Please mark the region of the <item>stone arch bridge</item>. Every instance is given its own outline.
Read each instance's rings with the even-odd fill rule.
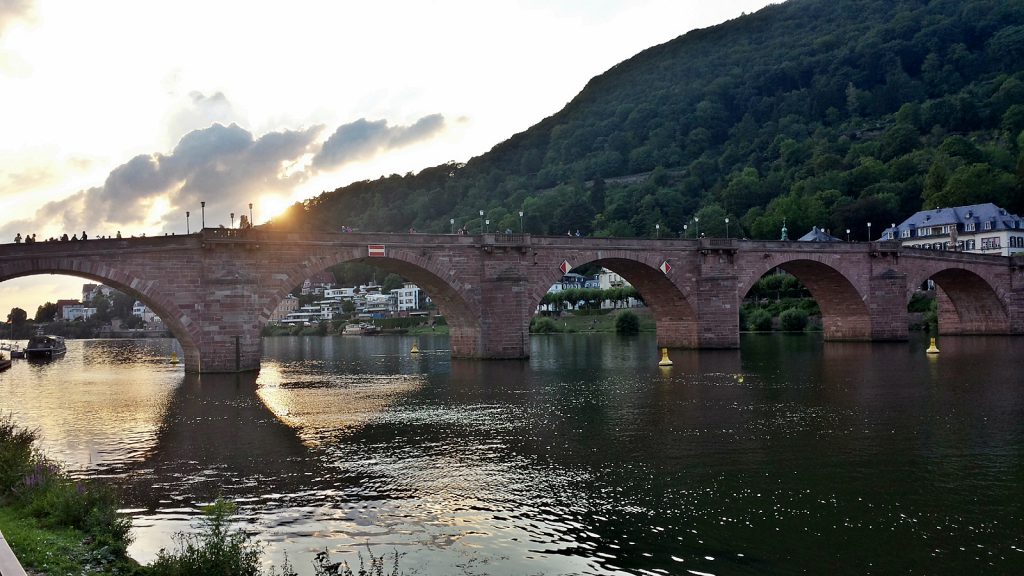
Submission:
[[[726,349],[739,346],[738,304],[761,276],[777,267],[788,271],[808,287],[822,309],[825,338],[839,340],[898,340],[907,338],[907,304],[915,289],[930,278],[938,287],[940,331],[945,334],[1024,334],[1024,260],[964,253],[902,249],[898,243],[806,243],[717,239],[679,240],[543,237],[518,234],[447,235],[280,232],[268,230],[205,229],[193,235],[0,245],[0,281],[37,274],[67,274],[110,285],[143,301],[160,317],[182,345],[187,372],[233,372],[259,369],[262,328],[282,298],[305,279],[339,262],[362,261],[400,274],[429,293],[450,324],[452,356],[476,358],[523,358],[529,354],[528,324],[543,295],[562,275],[561,265],[599,264],[620,274],[640,291],[656,319],[659,346]]]

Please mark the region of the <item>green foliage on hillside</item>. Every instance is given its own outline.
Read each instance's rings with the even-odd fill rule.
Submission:
[[[876,238],[885,227],[920,209],[992,201],[1014,212],[1024,212],[1024,1],[901,0],[792,0],[711,28],[696,31],[645,51],[593,79],[566,108],[465,164],[453,162],[411,174],[352,184],[295,206],[279,222],[285,226],[337,229],[341,224],[371,231],[451,231],[450,217],[473,233],[482,228],[477,210],[484,209],[492,230],[519,230],[521,209],[526,232],[564,235],[569,230],[600,236],[653,236],[658,223],[661,235],[695,235],[697,215],[701,234],[723,236],[728,215],[730,235],[777,240],[784,218],[795,237],[816,225],[863,241],[870,221]]]

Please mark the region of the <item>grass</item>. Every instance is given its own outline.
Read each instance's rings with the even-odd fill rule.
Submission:
[[[536,333],[534,328],[544,317],[554,323],[553,329],[547,332],[566,333],[616,333],[616,318],[619,312],[627,311],[623,310],[603,310],[586,313],[567,314],[559,317],[536,316],[531,324],[531,332]],[[655,321],[651,315],[649,309],[638,308],[627,310],[639,316],[639,332],[655,332]],[[549,325],[546,321],[541,325]]]
[[[71,527],[55,527],[18,509],[10,507],[0,507],[0,530],[23,566],[30,570],[52,576],[76,576],[84,574],[102,576],[137,574],[138,565],[108,548],[94,546],[89,534]]]

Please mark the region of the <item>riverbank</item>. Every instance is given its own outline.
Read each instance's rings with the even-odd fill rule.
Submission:
[[[62,466],[43,455],[37,447],[37,432],[15,425],[9,415],[0,416],[0,530],[25,570],[50,576],[137,574],[139,567],[127,554],[130,537],[131,520],[118,512],[119,500],[113,488],[95,481],[73,480]]]

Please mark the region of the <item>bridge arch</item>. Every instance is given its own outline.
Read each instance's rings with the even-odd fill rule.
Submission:
[[[591,259],[581,258],[573,265],[577,267],[590,264],[597,265],[619,274],[639,292],[655,320],[658,345],[667,347],[698,348],[698,319],[693,306],[678,286],[658,268],[662,260],[643,261],[634,255],[596,255]],[[525,329],[528,330],[530,318],[551,286],[563,276],[556,267],[550,266],[551,271],[540,275],[539,279],[532,284]]]
[[[200,352],[197,343],[200,337],[198,324],[181,314],[179,307],[156,289],[157,282],[141,279],[119,268],[89,261],[64,258],[34,258],[19,260],[5,267],[0,274],[0,283],[17,278],[48,274],[56,274],[76,277],[106,285],[131,296],[142,302],[158,316],[182,347],[183,357],[186,371],[199,372],[200,364]]]
[[[872,330],[870,310],[866,302],[865,290],[857,285],[832,263],[810,258],[796,258],[791,260],[773,261],[759,269],[758,275],[750,275],[741,285],[738,293],[740,300],[746,297],[757,281],[772,270],[778,268],[794,276],[806,287],[821,309],[824,337],[829,340],[871,340]]]
[[[324,271],[329,267],[344,263],[355,262],[369,265],[398,274],[421,288],[437,306],[448,324],[453,357],[474,357],[479,354],[482,336],[480,307],[476,299],[465,292],[471,287],[462,283],[451,265],[435,257],[429,257],[418,251],[403,248],[391,249],[386,257],[367,257],[364,249],[354,247],[342,249],[319,251],[310,255],[304,260],[293,264],[276,276],[265,304],[259,314],[260,329],[265,326],[275,308],[287,294],[306,279]]]
[[[906,297],[908,304],[916,288],[931,279],[937,287],[936,294],[938,309],[938,329],[940,334],[1011,334],[1009,308],[997,290],[986,278],[971,270],[961,267],[947,267],[937,266],[908,276],[908,289]]]

